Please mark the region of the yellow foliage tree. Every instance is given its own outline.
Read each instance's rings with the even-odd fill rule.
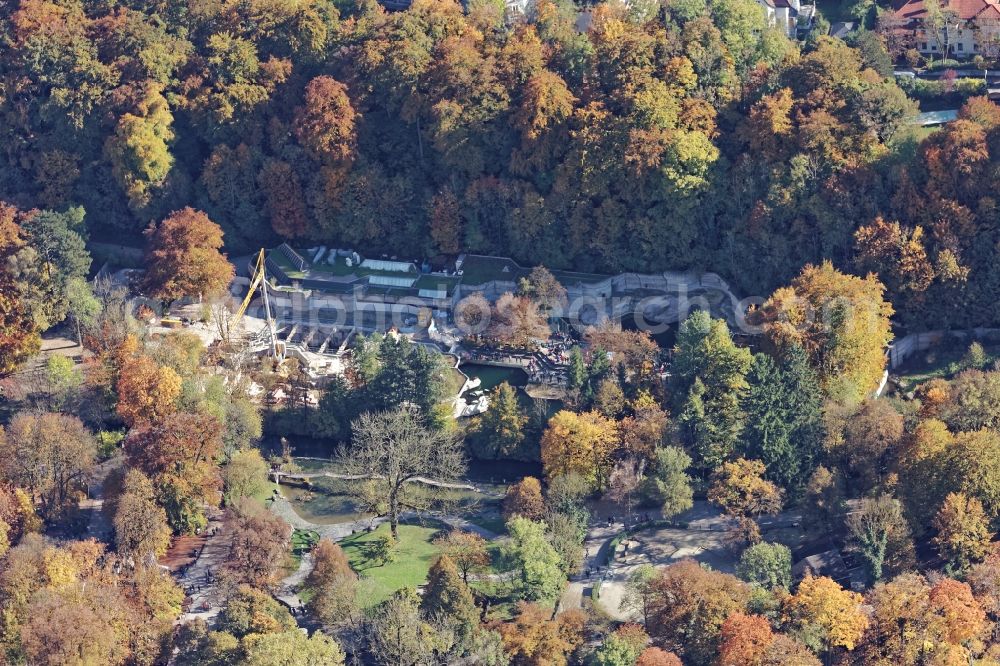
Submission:
[[[617,424],[595,411],[578,414],[563,409],[551,418],[541,440],[541,456],[545,473],[549,478],[575,472],[588,480],[598,490],[605,488],[612,465],[611,457],[617,441]]]
[[[885,347],[892,338],[890,319],[894,308],[883,298],[885,287],[873,274],[864,278],[842,273],[827,260],[821,266],[807,265],[790,286],[777,289],[762,307],[759,316],[767,334],[778,346],[799,345],[805,349],[818,372],[828,395],[847,401],[856,401],[878,388],[885,366]]]
[[[810,627],[819,631],[827,649],[834,647],[842,647],[851,651],[858,645],[870,621],[861,609],[862,595],[844,589],[836,582],[830,578],[807,575],[801,582],[796,594],[786,600],[785,611],[791,621],[801,627]]]

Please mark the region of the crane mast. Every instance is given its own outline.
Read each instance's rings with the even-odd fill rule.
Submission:
[[[267,286],[265,251],[262,247],[257,258],[247,294],[236,313],[231,328],[238,326],[254,296],[255,291],[259,286],[264,304],[266,321],[269,337],[271,358],[278,358],[278,349],[276,327],[271,311]]]

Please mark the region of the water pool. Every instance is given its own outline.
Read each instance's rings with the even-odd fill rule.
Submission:
[[[475,364],[462,364],[459,369],[470,378],[477,378],[481,380],[480,390],[489,391],[505,382],[516,388],[526,386],[528,382],[528,374],[520,368],[512,368]]]

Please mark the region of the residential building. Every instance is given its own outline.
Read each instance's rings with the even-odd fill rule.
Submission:
[[[768,22],[780,28],[791,38],[795,38],[797,35],[799,20],[799,16],[801,7],[799,0],[757,0],[763,6],[767,14]]]
[[[910,42],[911,46],[925,56],[957,59],[970,58],[978,54],[991,58],[1000,53],[1000,0],[942,0],[939,11],[929,11],[924,0],[901,0],[894,7],[888,24]]]

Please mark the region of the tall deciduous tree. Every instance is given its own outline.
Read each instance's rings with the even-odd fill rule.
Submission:
[[[693,560],[687,559],[662,569],[650,583],[652,596],[647,631],[657,643],[678,653],[695,663],[708,663],[716,651],[723,623],[733,613],[745,611],[750,595],[748,586],[731,575],[705,569]]]
[[[818,266],[809,265],[792,281],[791,286],[776,290],[761,309],[760,314],[768,336],[780,346],[798,344],[807,352],[822,381],[828,395],[857,401],[878,387],[885,365],[885,347],[892,338],[890,319],[894,309],[884,298],[885,287],[873,275],[863,278],[841,273],[828,261]]]
[[[452,530],[435,542],[442,551],[446,555],[452,560],[462,573],[463,581],[468,582],[468,573],[483,570],[489,566],[491,560],[487,547],[487,541],[477,533]]]
[[[461,443],[449,435],[427,428],[416,410],[404,407],[395,411],[364,414],[352,424],[353,442],[350,448],[342,447],[339,456],[346,473],[365,479],[351,488],[351,492],[364,499],[374,499],[388,517],[393,538],[398,540],[398,525],[401,512],[406,509],[424,509],[436,493],[440,486],[416,483],[422,478],[441,483],[452,480],[464,473],[465,467]]]
[[[550,478],[570,473],[577,473],[589,480],[595,489],[602,489],[606,485],[611,469],[611,457],[617,440],[615,422],[593,411],[580,414],[562,409],[551,418],[542,438],[541,445],[542,461],[546,476]]]
[[[9,261],[25,245],[24,233],[17,221],[18,210],[10,205],[0,201],[0,376],[4,376],[14,371],[40,348],[40,341],[38,327],[33,317],[22,286],[10,268]]]
[[[539,303],[528,297],[514,295],[508,292],[501,295],[494,305],[488,335],[502,342],[522,347],[528,347],[538,340],[547,340],[552,333],[545,316],[541,313]]]
[[[532,603],[520,602],[517,607],[518,615],[512,622],[503,624],[499,628],[505,648],[515,663],[531,666],[566,666],[568,655],[584,641],[582,611],[570,610],[559,614],[553,619],[551,611]]]
[[[333,639],[319,632],[309,636],[296,628],[282,633],[254,634],[249,635],[240,643],[243,656],[241,663],[247,666],[269,666],[279,662],[289,666],[311,666],[317,664],[328,666],[343,666],[345,662],[344,652]]]
[[[508,519],[516,515],[533,520],[541,519],[545,511],[545,505],[542,494],[540,481],[536,478],[528,476],[517,483],[508,487],[503,504],[503,515]]]
[[[205,525],[204,504],[217,505],[220,497],[221,482],[216,462],[221,453],[221,426],[215,417],[204,414],[175,413],[155,423],[144,422],[130,430],[124,447],[129,464],[143,471],[151,480],[156,490],[158,500],[165,509],[172,528],[179,532],[191,532]]]
[[[454,562],[446,555],[441,555],[431,567],[421,600],[420,607],[425,616],[440,625],[452,627],[459,644],[465,644],[471,637],[478,625],[479,618],[472,592],[466,584]]]
[[[865,602],[871,608],[869,628],[860,655],[866,662],[899,663],[903,664],[920,663],[931,658],[945,662],[966,663],[982,650],[981,638],[987,625],[985,612],[978,599],[974,597],[968,584],[942,577],[932,587],[920,573],[906,573],[889,582],[876,585],[866,596]],[[921,640],[912,640],[917,635]]]
[[[683,666],[679,657],[675,654],[656,647],[648,647],[639,656],[636,662],[636,666]]]
[[[564,309],[568,304],[567,293],[565,288],[551,272],[543,266],[535,266],[526,278],[522,278],[519,284],[519,292],[539,303],[545,313],[549,313],[556,309]]]
[[[419,598],[413,589],[405,588],[395,593],[391,598],[381,603],[371,612],[367,627],[367,647],[378,664],[389,666],[401,664],[411,664],[424,663],[430,659],[436,646],[437,633],[433,626],[421,618],[419,610]]]
[[[867,491],[878,485],[888,474],[892,464],[897,458],[904,434],[904,420],[890,401],[867,399],[856,410],[850,409],[840,416],[833,410],[828,411],[828,423],[840,426],[842,435],[838,440],[836,429],[831,427],[831,452],[841,455],[847,463],[852,478],[862,491]]]
[[[251,634],[242,640],[240,645],[243,655],[242,663],[248,666],[269,666],[273,664],[287,664],[287,666],[311,666],[315,664],[324,664],[324,666],[344,666],[344,652],[333,639],[317,631],[311,637],[296,628],[279,634]]]
[[[765,617],[737,612],[729,616],[721,627],[718,666],[763,666],[768,650],[775,637],[769,623]]]
[[[170,302],[186,296],[205,298],[225,291],[233,277],[234,268],[220,251],[223,245],[223,233],[220,227],[209,219],[205,213],[188,207],[175,212],[158,224],[150,227],[146,232],[147,240],[146,263],[147,269],[146,284],[152,296]]]
[[[751,546],[744,550],[737,565],[737,573],[743,580],[767,590],[778,588],[788,589],[791,585],[792,577],[791,569],[792,563],[790,548],[782,544],[762,542]]]
[[[254,497],[267,488],[269,467],[257,449],[248,449],[235,452],[222,470],[222,479],[224,483],[224,491],[227,502],[233,503],[244,497]]]
[[[0,431],[0,474],[6,482],[25,489],[39,500],[42,515],[49,519],[58,517],[60,513],[75,503],[76,499],[73,494],[83,482],[84,477],[93,465],[96,454],[96,441],[78,417],[53,413],[20,413],[13,418],[7,428]]]
[[[283,238],[298,238],[306,235],[308,228],[308,217],[304,201],[304,195],[299,177],[289,163],[272,159],[265,162],[258,175],[257,182],[265,194],[267,211],[270,217],[272,229]]]
[[[934,519],[933,526],[937,533],[934,538],[934,543],[942,557],[946,560],[951,571],[958,574],[964,574],[974,564],[984,559],[988,552],[993,534],[991,530],[981,502],[975,498],[970,498],[960,493],[949,493]]]
[[[312,551],[313,568],[307,579],[307,584],[315,592],[309,602],[309,609],[325,624],[337,624],[351,618],[357,609],[357,575],[351,568],[340,546],[323,537]]]
[[[762,514],[774,514],[780,510],[783,500],[783,493],[775,484],[763,478],[765,467],[761,461],[742,459],[724,463],[714,476],[708,495],[709,500],[715,503],[731,516],[741,521],[741,527],[749,539],[754,542],[759,539],[759,531],[754,520]]]
[[[859,644],[869,622],[861,606],[862,598],[860,594],[846,590],[830,578],[824,577],[814,577],[808,575],[801,581],[795,594],[786,600],[786,609],[793,625],[811,631],[817,632],[826,651],[835,646],[852,650]]]
[[[357,140],[355,126],[357,117],[345,86],[331,77],[324,75],[313,79],[306,85],[304,104],[295,111],[293,130],[298,141],[317,160],[331,166],[341,166],[350,163],[355,153]]]
[[[242,583],[232,590],[220,615],[217,626],[220,630],[228,632],[240,639],[248,635],[282,633],[296,628],[296,623],[285,606],[268,592]]]
[[[128,198],[130,207],[136,211],[143,211],[150,203],[157,190],[163,186],[174,163],[170,148],[175,135],[172,128],[173,118],[167,101],[163,96],[160,87],[154,84],[148,84],[143,96],[132,113],[126,113],[119,118],[114,134],[108,139],[105,149],[112,164],[115,177]]]
[[[882,578],[884,571],[899,572],[906,569],[914,560],[913,547],[909,526],[903,514],[900,502],[894,498],[884,495],[876,498],[863,498],[857,511],[848,516],[847,525],[852,536],[859,545],[862,555],[867,561],[872,578],[877,581]]]
[[[134,426],[143,422],[157,422],[177,411],[177,401],[180,396],[182,380],[175,371],[168,367],[159,365],[149,356],[141,355],[128,358],[121,367],[116,388],[119,398],[117,406],[117,413],[127,425]]]
[[[116,509],[113,520],[116,549],[122,555],[144,565],[151,564],[168,549],[170,538],[170,532],[164,509],[157,504],[154,487],[151,482],[141,471],[134,469],[126,473],[121,494],[116,503]]]
[[[290,548],[291,527],[279,516],[265,509],[253,499],[243,498],[227,510],[226,528],[232,535],[232,544],[223,568],[225,577],[235,582],[248,584],[257,588],[266,588],[275,582],[276,574]]]
[[[504,556],[517,574],[517,584],[521,597],[531,601],[554,599],[558,595],[564,581],[560,557],[547,540],[545,534],[545,523],[532,521],[517,515],[506,524],[511,537],[511,543],[505,548]]]

